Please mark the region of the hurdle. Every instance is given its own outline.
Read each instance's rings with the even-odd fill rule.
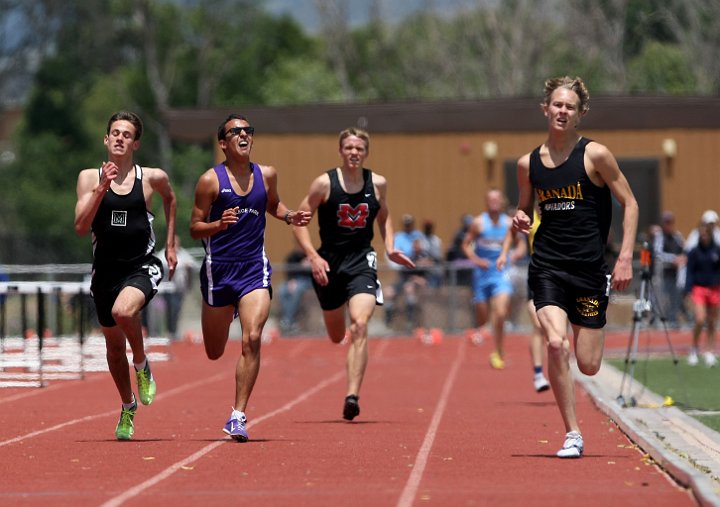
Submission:
[[[86,372],[107,371],[105,355],[105,341],[102,335],[88,336],[86,332],[88,317],[85,310],[85,297],[91,293],[89,281],[78,282],[66,281],[0,281],[0,387],[45,387],[50,380],[84,379]],[[153,362],[169,360],[170,354],[169,350],[170,340],[166,337],[146,337],[144,341],[148,357]],[[71,305],[76,324],[75,334],[63,336],[64,318],[62,296],[76,297],[77,304]],[[8,301],[10,297],[19,297],[19,314],[20,333],[12,336],[8,329]],[[48,296],[54,296],[56,333],[49,331],[47,310]],[[35,332],[30,331],[28,312],[29,297],[34,297],[36,303]],[[170,292],[176,290],[173,282],[164,282],[158,292]]]

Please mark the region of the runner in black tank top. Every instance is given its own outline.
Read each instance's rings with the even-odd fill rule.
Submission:
[[[134,167],[135,175],[132,190],[126,195],[117,194],[112,188],[108,189],[100,204],[92,224],[94,264],[99,265],[122,263],[134,263],[143,262],[155,249],[155,237],[152,227],[153,214],[147,209],[143,189],[142,176],[142,169],[137,163]]]
[[[542,220],[534,238],[534,252],[532,260],[534,266],[570,270],[578,266],[590,266],[601,271],[607,271],[604,256],[611,220],[611,194],[607,185],[601,187],[592,182],[587,174],[584,162],[585,148],[592,141],[582,137],[575,146],[567,160],[555,168],[548,168],[542,162],[539,155],[540,147],[536,148],[530,155],[530,181],[535,191],[537,201],[541,210]]]
[[[349,316],[350,324],[348,336],[352,342],[347,357],[348,384],[343,407],[343,419],[352,420],[360,413],[358,397],[367,363],[368,323],[377,304],[382,304],[382,293],[377,277],[377,265],[376,254],[371,244],[373,237],[373,223],[377,223],[389,260],[413,268],[415,263],[394,248],[394,234],[385,197],[387,185],[385,178],[362,167],[369,153],[369,137],[367,132],[354,128],[349,128],[340,133],[339,144],[342,166],[325,172],[313,181],[308,194],[300,205],[299,210],[317,212],[322,246],[317,251],[313,246],[309,232],[303,228],[294,228],[296,238],[311,264],[314,287],[323,311],[325,324],[331,341],[339,344],[346,336],[346,321]]]
[[[547,343],[548,371],[554,395],[565,426],[566,438],[557,456],[563,458],[577,458],[583,455],[584,443],[576,416],[572,374],[570,370],[570,350],[574,349],[578,370],[587,375],[594,375],[600,368],[603,353],[605,317],[610,288],[624,291],[632,281],[632,261],[639,212],[637,202],[613,155],[605,146],[579,136],[577,130],[580,120],[589,109],[589,95],[582,79],[565,76],[546,80],[543,107],[548,127],[547,138],[542,145],[519,159],[517,170],[519,191],[518,210],[513,220],[513,230],[528,233],[531,226],[535,200],[540,208],[541,221],[534,239],[534,248],[528,272],[528,281],[539,321]],[[623,233],[619,256],[610,275],[604,256],[611,218],[611,193],[623,210]],[[568,337],[568,324],[572,324],[574,348]]]
[[[607,186],[601,187],[594,184],[587,175],[584,160],[585,149],[590,140],[581,138],[572,150],[566,161],[554,168],[548,168],[541,161],[538,147],[530,155],[529,179],[534,189],[542,219],[534,238],[533,251],[529,268],[529,285],[534,297],[536,310],[549,305],[557,305],[566,312],[571,323],[597,329],[604,327],[609,296],[609,271],[604,259],[604,251],[611,219],[610,192]],[[563,279],[563,288],[560,292],[553,281],[559,277]]]
[[[318,207],[318,220],[321,245],[318,251],[330,264],[331,272],[337,275],[355,276],[364,272],[375,279],[371,290],[365,285],[363,292],[374,294],[377,290],[376,255],[372,247],[373,228],[380,206],[375,194],[371,169],[362,169],[363,185],[359,192],[347,193],[340,183],[337,169],[331,169],[326,173],[330,179],[330,191],[328,199]],[[345,296],[334,291],[324,294],[324,289],[315,282],[323,309],[335,309],[345,304]],[[342,286],[349,280],[343,280]]]
[[[112,115],[108,121],[104,143],[109,158],[99,169],[91,168],[80,171],[77,184],[77,203],[75,209],[75,230],[80,236],[92,231],[93,264],[91,292],[105,339],[107,351],[107,363],[122,402],[121,414],[115,430],[115,437],[120,440],[130,440],[134,433],[134,417],[138,406],[133,392],[126,349],[130,345],[140,402],[145,405],[152,404],[156,391],[156,384],[145,353],[140,312],[156,293],[163,274],[161,261],[154,256],[155,238],[152,227],[153,216],[148,209],[150,198],[156,193],[162,197],[167,229],[166,246],[165,250],[170,280],[177,265],[175,249],[175,220],[176,200],[167,174],[160,168],[143,168],[133,162],[134,152],[139,148],[143,125],[140,119],[135,113],[121,111]]]
[[[92,223],[93,248],[94,258],[91,291],[95,300],[99,322],[106,327],[116,326],[116,322],[112,315],[112,308],[121,289],[126,286],[132,286],[144,293],[146,306],[157,292],[158,285],[163,276],[162,262],[154,256],[155,237],[152,227],[153,214],[147,209],[143,189],[143,171],[139,165],[135,165],[132,190],[126,194],[118,194],[111,187],[107,190],[98,208]]]

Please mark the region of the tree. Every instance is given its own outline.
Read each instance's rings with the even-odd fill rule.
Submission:
[[[1,103],[20,103],[24,98],[25,91],[39,65],[52,51],[52,45],[59,26],[56,22],[63,7],[61,2],[50,0],[37,0],[30,2],[23,0],[0,0],[0,93]]]
[[[367,5],[370,22],[362,27],[350,24],[350,0],[312,0],[321,18],[320,34],[308,35],[289,17],[271,17],[258,0],[183,0],[74,0],[69,2],[0,0],[0,92],[9,93],[18,82],[30,90],[16,144],[17,161],[2,166],[3,178],[14,183],[1,190],[6,228],[11,222],[13,234],[1,247],[32,252],[33,260],[87,260],[87,239],[71,239],[75,178],[80,168],[96,166],[106,156],[101,141],[109,114],[124,108],[139,113],[147,126],[138,158],[143,164],[159,166],[172,173],[181,208],[189,206],[196,173],[212,163],[212,144],[190,146],[171,143],[164,120],[167,108],[227,106],[240,109],[247,104],[281,104],[348,101],[449,100],[539,94],[543,79],[554,74],[581,75],[596,93],[717,93],[720,89],[720,1],[695,0],[535,0],[476,0],[454,15],[439,14],[430,0],[410,17],[391,25],[383,19],[384,0],[371,0]],[[26,30],[2,30],[21,18]],[[25,76],[34,76],[31,88],[21,78],[26,69]]]
[[[567,3],[566,20],[564,25],[570,28],[567,32],[571,43],[577,52],[590,61],[599,62],[608,78],[602,83],[593,83],[594,88],[608,92],[623,92],[626,88],[626,62],[624,49],[627,30],[627,15],[629,0],[577,0]]]
[[[186,6],[171,2],[131,1],[112,0],[106,4],[88,0],[74,0],[48,22],[58,28],[54,38],[55,51],[43,60],[35,77],[17,142],[17,161],[3,169],[18,191],[8,192],[6,203],[17,212],[17,228],[6,246],[10,249],[30,248],[32,256],[26,254],[26,261],[87,261],[88,240],[72,235],[76,177],[79,169],[98,166],[106,155],[102,143],[108,116],[116,110],[127,109],[140,113],[146,128],[138,158],[144,165],[159,166],[172,173],[173,183],[192,195],[191,184],[199,166],[204,169],[212,162],[212,146],[199,147],[172,146],[162,114],[171,107],[258,103],[264,100],[263,86],[278,62],[287,62],[309,52],[312,43],[289,18],[273,18],[264,13],[253,0],[224,0],[209,6],[204,3]],[[183,162],[177,171],[174,166],[180,158]],[[239,16],[227,16],[228,12],[239,12]]]
[[[692,93],[698,86],[690,64],[686,59],[683,51],[677,45],[665,44],[654,41],[645,44],[642,53],[628,63],[628,85],[629,91],[633,93],[655,93],[661,95],[679,95]]]
[[[342,102],[344,95],[334,73],[316,56],[286,58],[279,61],[267,72],[267,84],[262,88],[263,103],[270,105],[286,105],[327,102]]]
[[[93,2],[77,2],[71,7],[46,20],[51,25],[58,23],[56,43],[58,48],[74,48],[67,51],[58,51],[44,60],[36,74],[16,143],[17,160],[6,169],[9,180],[14,182],[11,191],[6,193],[5,198],[16,213],[18,229],[10,236],[4,248],[17,250],[10,253],[17,258],[17,253],[23,249],[22,259],[27,262],[78,260],[67,252],[80,249],[80,242],[72,235],[75,180],[79,168],[88,167],[100,159],[89,150],[91,139],[83,121],[81,104],[92,86],[92,72],[77,73],[77,69],[102,69],[107,66],[104,60],[95,60],[111,43],[107,34],[99,34],[82,21],[92,18],[102,27],[108,15]],[[93,41],[93,50],[88,42]]]
[[[678,42],[684,56],[693,69],[697,84],[696,93],[711,94],[718,94],[720,90],[720,0],[674,0],[662,11],[674,36]]]
[[[354,48],[350,35],[350,30],[348,20],[348,0],[314,0],[321,22],[321,29],[325,43],[325,48],[327,56],[343,94],[343,98],[348,101],[356,99],[355,90],[351,84],[350,67],[355,59]]]

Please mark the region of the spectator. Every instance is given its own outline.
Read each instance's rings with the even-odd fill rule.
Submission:
[[[703,357],[706,366],[711,367],[717,363],[714,349],[715,345],[716,322],[720,305],[720,245],[713,240],[714,222],[707,222],[698,229],[698,244],[688,252],[686,290],[693,302],[695,319],[692,336],[692,345],[687,360],[689,365],[694,366],[698,364],[700,337],[704,326],[707,334],[706,347]]]
[[[186,295],[192,288],[192,282],[194,275],[199,269],[199,265],[186,249],[182,248],[180,237],[175,235],[175,246],[177,258],[177,266],[173,280],[175,289],[164,293],[163,298],[166,304],[166,322],[169,339],[176,340],[178,337],[178,326],[184,300]],[[168,269],[165,261],[164,248],[159,253],[164,269]]]
[[[303,296],[308,290],[312,289],[312,278],[311,265],[303,250],[296,246],[287,256],[285,260],[286,268],[286,280],[280,287],[279,291],[281,316],[280,319],[280,328],[283,335],[296,334],[299,330],[296,320]]]
[[[682,301],[682,288],[679,284],[681,270],[686,266],[687,258],[683,251],[684,239],[682,235],[676,228],[674,214],[670,211],[665,211],[661,217],[660,226],[655,230],[652,241],[653,255],[653,267],[660,281],[663,304],[659,310],[665,314],[666,321],[671,328],[679,328],[678,316],[682,312],[687,319],[687,312]]]
[[[442,282],[442,268],[439,266],[442,261],[442,239],[434,233],[435,225],[431,220],[424,220],[423,227],[424,244],[423,249],[426,253],[426,257],[424,261],[428,268],[426,274],[427,283],[429,287],[436,288],[440,286]]]
[[[709,209],[702,214],[700,222],[700,227],[694,229],[689,233],[684,246],[685,252],[688,252],[698,244],[699,232],[704,225],[712,225],[711,234],[716,244],[720,244],[720,228],[718,225],[719,218],[716,211]]]
[[[449,274],[449,283],[468,287],[472,285],[472,275],[473,263],[467,257],[463,249],[462,244],[468,229],[472,223],[474,217],[470,214],[463,214],[461,218],[461,223],[460,227],[455,233],[451,244],[446,253],[446,261],[451,264],[451,270]]]
[[[398,277],[396,283],[389,287],[387,291],[385,305],[385,323],[389,326],[396,314],[400,297],[404,304],[406,331],[411,332],[418,324],[419,289],[427,285],[426,275],[428,268],[433,265],[426,247],[426,242],[424,234],[415,228],[415,218],[408,213],[402,216],[402,231],[395,235],[394,247],[396,251],[401,252],[416,264],[412,269],[398,265],[393,265],[398,271]]]
[[[415,224],[415,220],[413,216],[409,214],[404,214],[402,217],[402,230],[395,234],[394,245],[395,249],[400,251],[405,255],[409,257],[413,254],[413,242],[416,240],[424,241],[423,233],[416,229]]]

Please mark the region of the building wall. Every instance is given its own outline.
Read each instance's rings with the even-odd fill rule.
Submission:
[[[388,196],[394,227],[399,228],[399,218],[404,212],[416,216],[418,227],[426,218],[435,221],[437,233],[447,247],[460,222],[463,213],[480,213],[484,207],[483,193],[491,187],[504,188],[503,164],[507,161],[513,161],[545,140],[545,131],[534,132],[428,133],[371,133],[371,150],[366,165],[389,179]],[[703,211],[709,208],[720,209],[720,167],[720,129],[663,129],[659,130],[587,130],[580,133],[608,146],[622,164],[623,159],[655,159],[659,161],[661,208],[676,212],[678,227],[685,235],[694,227]],[[253,161],[275,166],[279,174],[279,190],[282,200],[291,208],[297,207],[314,177],[339,163],[337,134],[311,134],[297,135],[257,134],[253,150]],[[292,234],[284,223],[274,220],[269,223],[267,235],[267,251],[272,261],[280,263],[293,244]],[[668,159],[663,152],[663,139],[675,139],[677,150],[676,158]],[[493,162],[485,159],[483,145],[490,140],[497,144],[497,157]],[[658,217],[648,217],[649,210],[641,210],[642,221],[649,223]],[[317,241],[317,226],[312,222],[311,231]],[[634,188],[635,193],[653,191],[645,188]],[[376,236],[376,248],[383,250],[380,241]],[[223,153],[217,152],[220,161]]]

